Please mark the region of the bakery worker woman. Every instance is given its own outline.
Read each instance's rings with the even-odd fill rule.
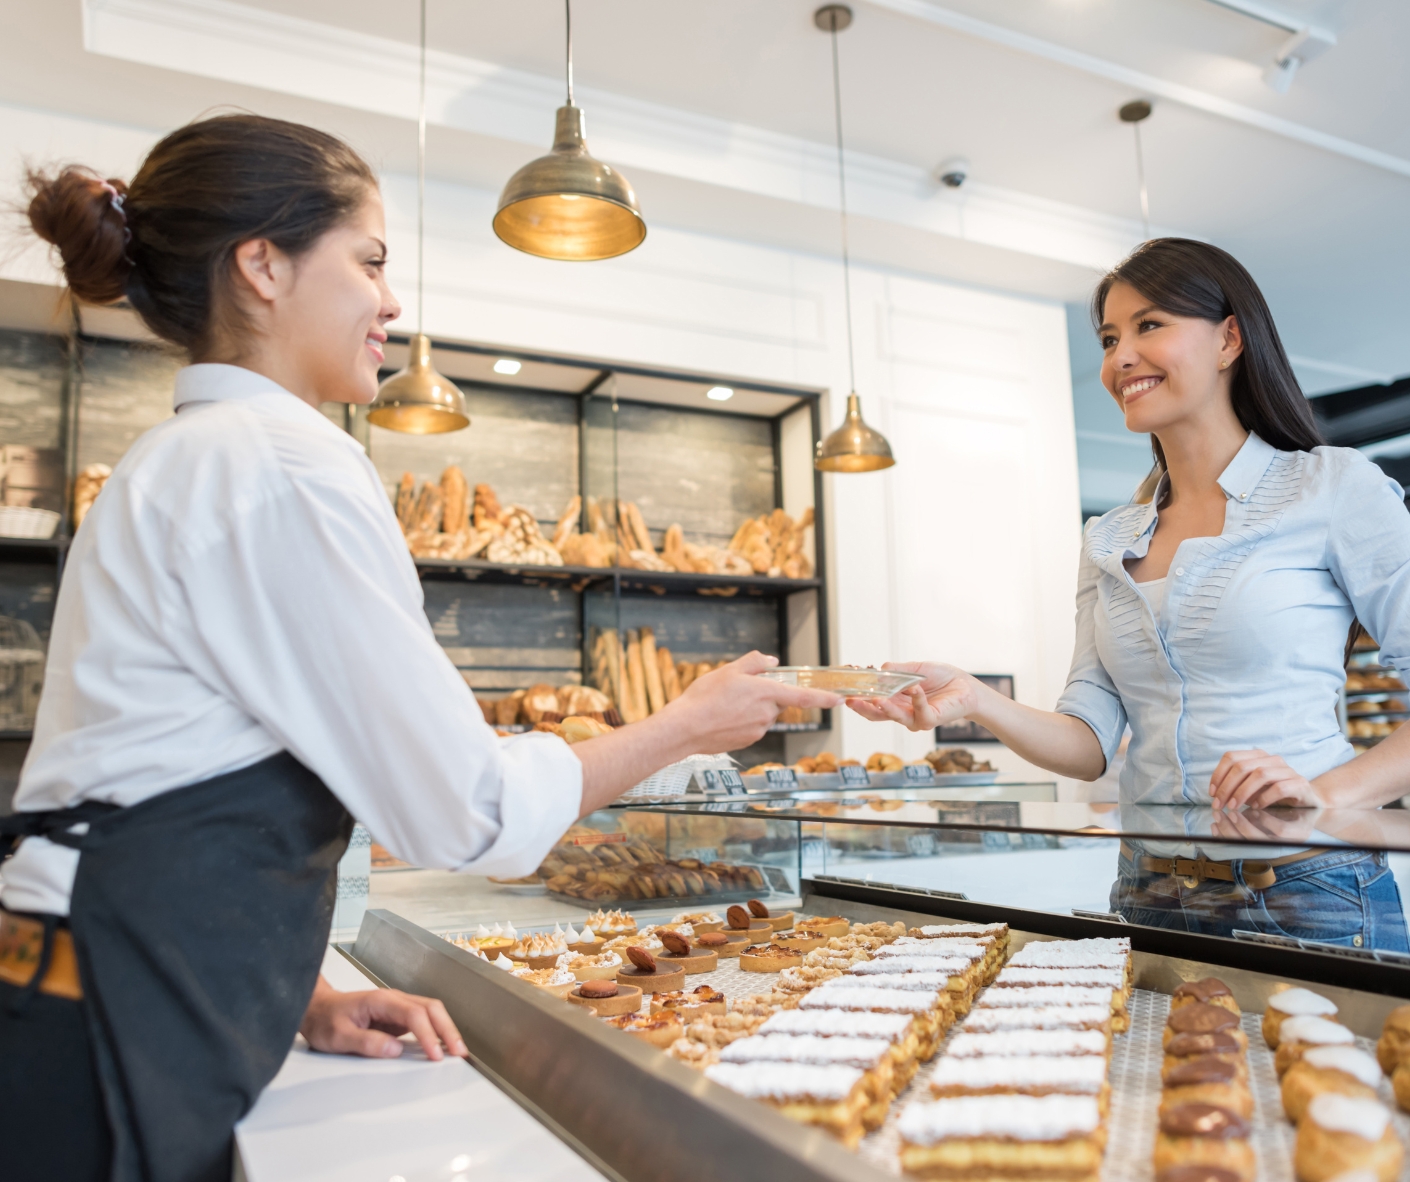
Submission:
[[[153,332],[191,356],[175,382],[175,416],[139,438],[120,463],[76,536],[58,597],[43,698],[15,803],[0,832],[23,839],[3,867],[0,931],[0,1174],[6,1181],[225,1182],[231,1175],[231,1129],[275,1073],[300,1028],[317,1049],[396,1054],[394,1034],[413,1030],[433,1058],[464,1049],[441,1004],[389,991],[338,995],[319,981],[340,858],[356,816],[392,849],[418,865],[511,875],[530,872],[571,824],[663,765],[692,752],[735,749],[757,740],[784,706],[834,705],[835,698],[750,677],[770,662],[756,653],[704,678],[652,719],[570,748],[549,734],[498,741],[430,630],[416,573],[377,473],[359,446],[319,411],[321,402],[371,403],[396,302],[386,285],[384,212],[371,170],[346,144],[307,127],[244,115],[197,121],[157,143],[129,186],[77,169],[32,178],[31,226],[57,249],[75,297],[100,304],[127,298]]]
[[[1239,262],[1213,245],[1163,238],[1144,244],[1099,284],[1092,302],[1093,323],[1104,352],[1102,379],[1133,432],[1150,433],[1156,461],[1152,494],[1091,521],[1082,540],[1075,652],[1067,686],[1052,713],[1004,699],[959,669],[935,663],[898,666],[926,675],[909,697],[853,706],[862,714],[925,729],[960,717],[979,721],[1027,760],[1062,775],[1090,781],[1101,775],[1130,723],[1131,741],[1119,788],[1123,805],[1196,805],[1228,810],[1283,804],[1364,809],[1382,806],[1410,789],[1410,726],[1357,756],[1338,725],[1336,707],[1354,620],[1379,640],[1384,664],[1410,669],[1410,522],[1399,486],[1356,450],[1324,446],[1257,285]],[[1270,851],[1259,861],[1241,859],[1238,847],[1203,850],[1210,861],[1196,875],[1172,874],[1171,849],[1143,850],[1124,844],[1111,907],[1136,922],[1228,934],[1232,927],[1408,952],[1400,895],[1383,852]],[[1216,831],[1236,836],[1253,819],[1225,811],[1214,815]]]

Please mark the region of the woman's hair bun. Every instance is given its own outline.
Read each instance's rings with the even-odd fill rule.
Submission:
[[[125,183],[117,179],[104,180],[93,171],[79,166],[66,166],[54,175],[31,170],[26,175],[30,198],[26,214],[35,233],[58,249],[67,283],[77,297],[89,303],[108,304],[124,298],[132,266],[127,247],[130,239],[125,211],[113,200],[127,192]]]

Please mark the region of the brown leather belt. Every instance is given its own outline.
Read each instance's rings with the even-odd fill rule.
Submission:
[[[0,910],[0,980],[19,987],[29,986],[40,966],[44,940],[44,923]],[[66,928],[59,928],[54,931],[49,967],[38,987],[39,992],[70,1000],[81,1000],[83,996],[71,931]]]
[[[1145,873],[1170,876],[1193,880],[1189,885],[1206,880],[1232,882],[1236,880],[1232,862],[1209,860],[1202,855],[1197,859],[1171,858],[1158,858],[1140,854],[1123,841],[1120,846],[1122,854],[1133,861],[1139,870]],[[1326,851],[1319,848],[1272,860],[1255,860],[1241,859],[1243,882],[1253,890],[1266,890],[1277,882],[1276,869],[1318,856]]]

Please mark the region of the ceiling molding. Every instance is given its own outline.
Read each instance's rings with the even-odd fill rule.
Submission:
[[[84,42],[88,52],[409,120],[416,119],[418,50],[409,44],[223,0],[83,0]],[[578,93],[595,155],[627,168],[833,212],[838,201],[835,149],[830,145],[580,86]],[[857,217],[1098,272],[1107,269],[1144,238],[1139,222],[971,181],[957,192],[942,188],[923,168],[863,153],[847,152],[849,207]],[[431,124],[523,146],[526,159],[543,152],[550,142],[553,110],[564,100],[561,81],[432,49],[428,54],[427,111]]]
[[[1094,75],[1126,86],[1146,97],[1159,98],[1210,114],[1402,176],[1410,177],[1410,160],[1339,137],[1200,90],[1151,75],[1039,38],[938,6],[926,0],[864,0],[868,4]]]

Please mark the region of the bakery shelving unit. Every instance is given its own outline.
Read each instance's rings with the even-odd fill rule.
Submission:
[[[592,644],[599,631],[652,628],[658,644],[689,661],[720,660],[758,647],[791,663],[825,663],[829,657],[821,486],[811,460],[820,429],[819,391],[713,375],[621,366],[481,345],[437,342],[435,364],[465,390],[472,420],[469,430],[432,438],[395,435],[349,418],[346,426],[364,442],[390,494],[407,471],[419,482],[436,481],[449,463],[460,466],[470,483],[493,486],[501,504],[527,507],[547,538],[571,497],[599,503],[614,528],[611,505],[638,505],[657,551],[668,526],[680,524],[688,542],[723,548],[743,520],[781,508],[795,516],[812,509],[808,578],[713,574],[628,567],[549,566],[470,559],[417,558],[434,629],[477,695],[490,698],[535,684],[592,683]],[[787,733],[827,729],[832,721],[824,714],[819,722],[785,723],[742,757],[751,762],[785,759]],[[722,384],[735,392],[728,403],[709,401],[705,391]],[[507,359],[521,367],[511,380],[498,375],[492,366]]]
[[[1338,704],[1339,719],[1344,731],[1358,750],[1364,750],[1378,743],[1410,718],[1410,691],[1396,668],[1381,665],[1379,644],[1363,630],[1353,648],[1347,667],[1347,679]]]

